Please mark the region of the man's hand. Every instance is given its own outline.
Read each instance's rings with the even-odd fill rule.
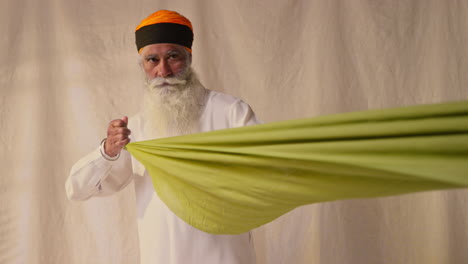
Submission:
[[[104,150],[107,155],[111,157],[114,157],[119,154],[121,150],[124,146],[130,142],[129,136],[131,132],[127,127],[128,121],[128,117],[125,116],[121,119],[117,119],[110,122],[107,131],[107,138],[104,146]]]

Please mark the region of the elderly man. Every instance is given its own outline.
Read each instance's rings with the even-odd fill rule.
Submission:
[[[136,141],[250,125],[258,123],[250,107],[241,100],[225,94],[205,89],[199,81],[191,68],[191,47],[193,39],[193,29],[190,21],[176,12],[160,10],[142,21],[136,30],[136,43],[140,58],[140,64],[146,75],[146,86],[142,112],[131,118],[124,117],[110,122],[107,131],[107,137],[96,150],[87,155],[75,164],[66,183],[66,191],[70,200],[85,200],[93,197],[109,195],[121,190],[133,180],[135,187],[141,257],[141,263],[146,264],[152,263],[173,264],[201,263],[206,264],[255,263],[255,256],[250,232],[239,235],[214,235],[197,230],[180,219],[168,209],[155,192],[150,178],[142,165],[122,149],[131,139]]]

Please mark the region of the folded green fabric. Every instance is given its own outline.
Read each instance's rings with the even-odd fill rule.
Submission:
[[[152,178],[155,189],[159,196],[174,213],[191,225],[203,231],[218,234],[233,234],[242,233],[269,222],[299,206],[313,203],[345,199],[379,197],[421,191],[468,187],[468,101],[443,104],[425,105],[384,110],[376,110],[281,122],[131,143],[126,146],[127,150],[145,166]]]

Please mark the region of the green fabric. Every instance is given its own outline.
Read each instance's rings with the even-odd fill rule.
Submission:
[[[160,197],[173,212],[189,224],[206,232],[218,234],[235,234],[244,232],[269,222],[295,208],[306,204],[345,199],[378,197],[422,191],[466,187],[468,183],[468,101],[444,104],[416,106],[385,110],[377,110],[258,125],[162,139],[130,143],[125,148],[145,166],[151,176],[156,190]]]

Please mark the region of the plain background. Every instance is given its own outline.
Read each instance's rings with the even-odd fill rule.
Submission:
[[[97,147],[110,120],[137,113],[141,101],[142,74],[137,64],[134,30],[141,20],[158,9],[176,10],[189,18],[194,27],[193,65],[206,87],[241,97],[251,105],[260,119],[268,122],[354,111],[468,99],[468,1],[462,0],[271,0],[202,1],[52,0],[1,0],[0,5],[0,247],[0,263],[138,264],[133,185],[114,196],[73,203],[66,199],[64,184],[72,165],[81,157]],[[378,199],[345,201],[312,205],[297,209],[254,232],[258,263],[322,263],[333,264],[392,263],[459,264],[468,262],[468,190],[416,194]]]

